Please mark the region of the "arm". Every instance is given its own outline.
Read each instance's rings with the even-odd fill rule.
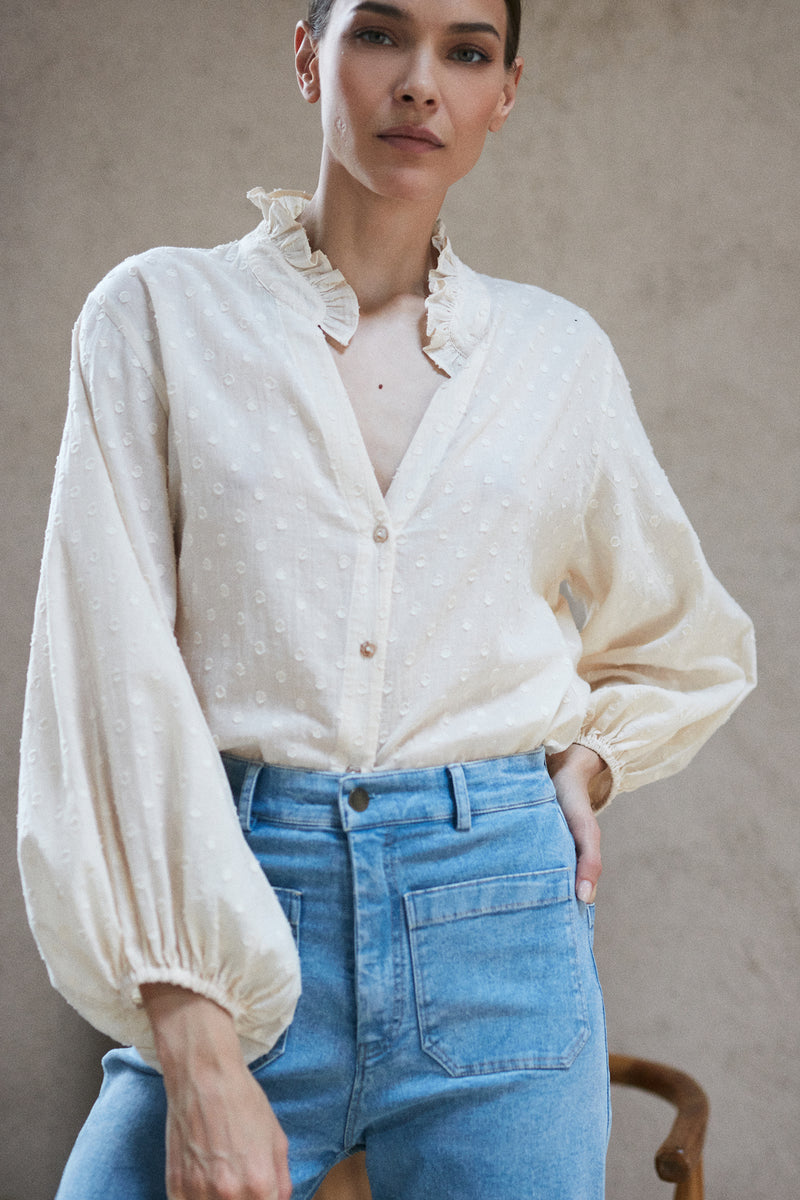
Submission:
[[[696,537],[653,452],[633,406],[626,380],[606,338],[600,335],[606,370],[595,369],[582,383],[594,398],[592,409],[582,415],[592,429],[593,484],[583,500],[583,517],[566,580],[580,610],[577,670],[588,690],[585,720],[574,745],[547,757],[556,792],[576,844],[578,860],[576,889],[580,899],[593,901],[601,867],[596,813],[620,789],[629,790],[680,769],[755,684],[752,624],[709,571]],[[562,599],[560,617],[575,635],[575,622]]]
[[[596,811],[619,790],[631,790],[680,770],[755,686],[755,656],[752,624],[710,570],[696,535],[655,457],[632,403],[628,386],[611,348],[606,346],[605,385],[593,414],[594,479],[583,504],[583,516],[566,579],[586,617],[580,622],[580,653],[577,670],[588,689],[585,719],[576,741],[604,759],[604,770],[593,782],[592,801]]]
[[[288,1167],[286,1139],[262,1089],[245,1066],[231,1015],[208,999],[168,984],[142,985],[142,999],[153,1030],[156,1051],[162,1068],[168,1102],[167,1131],[167,1194],[171,1200],[289,1200],[292,1188]]]
[[[157,1064],[150,1024],[141,1005],[141,984],[165,981],[206,997],[231,1013],[247,1060],[266,1052],[290,1020],[300,987],[296,951],[280,906],[242,837],[222,765],[173,633],[177,596],[173,522],[167,485],[168,401],[157,353],[158,335],[142,284],[123,266],[104,282],[104,296],[91,298],[75,331],[69,412],[57,470],[37,605],[23,732],[19,830],[20,865],[31,924],[54,984],[87,1020],[120,1042],[134,1044],[148,1061]]]

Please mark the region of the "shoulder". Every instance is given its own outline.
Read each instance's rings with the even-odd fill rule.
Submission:
[[[633,408],[629,385],[608,334],[586,310],[570,300],[535,285],[480,275],[481,284],[491,298],[490,353],[495,370],[502,366],[507,379],[525,378],[528,392],[536,391],[534,380],[541,382],[545,401],[602,421],[612,412],[627,412]]]
[[[167,246],[156,247],[128,257],[109,271],[89,294],[86,304],[87,308],[97,308],[122,316],[140,309],[143,303],[151,307],[160,304],[174,304],[198,296],[218,283],[219,278],[236,270],[238,242],[232,242],[209,249]]]
[[[613,353],[608,336],[593,317],[583,308],[568,299],[535,285],[479,274],[479,279],[490,295],[493,319],[500,329],[523,333],[570,337],[574,346],[577,342],[604,355]]]
[[[161,357],[159,346],[186,335],[197,323],[199,316],[212,305],[223,310],[235,287],[235,277],[241,270],[238,241],[207,249],[161,246],[130,256],[110,270],[88,295],[78,319],[77,331],[82,357],[90,356],[100,348],[116,345],[129,347],[142,363]]]

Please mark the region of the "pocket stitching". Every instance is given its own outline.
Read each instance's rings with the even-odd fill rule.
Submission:
[[[531,898],[508,905],[484,906],[450,913],[435,920],[422,920],[417,917],[415,898],[430,893],[443,892],[444,888],[432,888],[406,893],[404,899],[411,955],[411,966],[414,983],[418,1033],[423,1051],[455,1077],[519,1070],[544,1069],[565,1069],[573,1063],[590,1036],[586,1002],[579,972],[575,914],[571,894],[551,896],[537,902]],[[570,904],[566,928],[569,945],[569,981],[570,1001],[574,1008],[575,1033],[571,1040],[557,1054],[547,1053],[490,1059],[467,1063],[456,1061],[433,1030],[430,1015],[435,1011],[435,1000],[426,986],[423,960],[429,952],[424,949],[418,936],[420,930],[470,917],[541,908],[564,903]],[[569,868],[559,868],[552,871],[537,872],[519,876],[501,876],[483,880],[463,881],[456,885],[446,885],[447,889],[468,888],[487,883],[498,884],[505,880],[540,880],[545,876],[562,875],[569,879]]]
[[[294,889],[278,887],[273,887],[273,891],[278,899],[285,916],[290,926],[298,953],[300,949],[300,921],[302,897],[302,892]],[[270,1065],[284,1054],[290,1026],[286,1027],[269,1051],[249,1064],[249,1071],[254,1072]]]

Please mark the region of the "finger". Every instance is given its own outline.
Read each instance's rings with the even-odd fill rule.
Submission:
[[[277,1182],[276,1200],[291,1200],[292,1190],[292,1185],[287,1160],[284,1155],[282,1159],[276,1166]]]
[[[578,899],[585,903],[594,903],[598,884],[602,870],[599,829],[597,829],[579,842],[576,837],[576,848],[578,853],[576,873],[576,892]]]

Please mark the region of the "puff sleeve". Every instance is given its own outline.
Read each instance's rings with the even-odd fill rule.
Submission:
[[[607,764],[602,800],[609,801],[617,790],[631,790],[680,770],[755,685],[755,653],[752,623],[710,570],[691,525],[656,458],[632,402],[627,381],[610,346],[606,343],[602,414],[592,451],[595,460],[594,481],[583,511],[583,523],[567,583],[583,612],[578,673],[590,689],[585,719],[577,741],[597,751]]]
[[[30,922],[53,983],[88,1021],[120,1042],[133,1044],[156,1066],[152,1036],[138,988],[144,982],[170,982],[209,997],[232,1013],[246,1059],[265,1053],[291,1019],[299,992],[299,968],[292,934],[278,902],[242,835],[223,768],[174,635],[176,604],[175,534],[168,476],[168,396],[159,358],[157,332],[143,283],[126,277],[123,264],[112,301],[100,289],[90,297],[74,331],[68,416],[56,471],[35,618],[22,739],[19,832],[19,858]]]

